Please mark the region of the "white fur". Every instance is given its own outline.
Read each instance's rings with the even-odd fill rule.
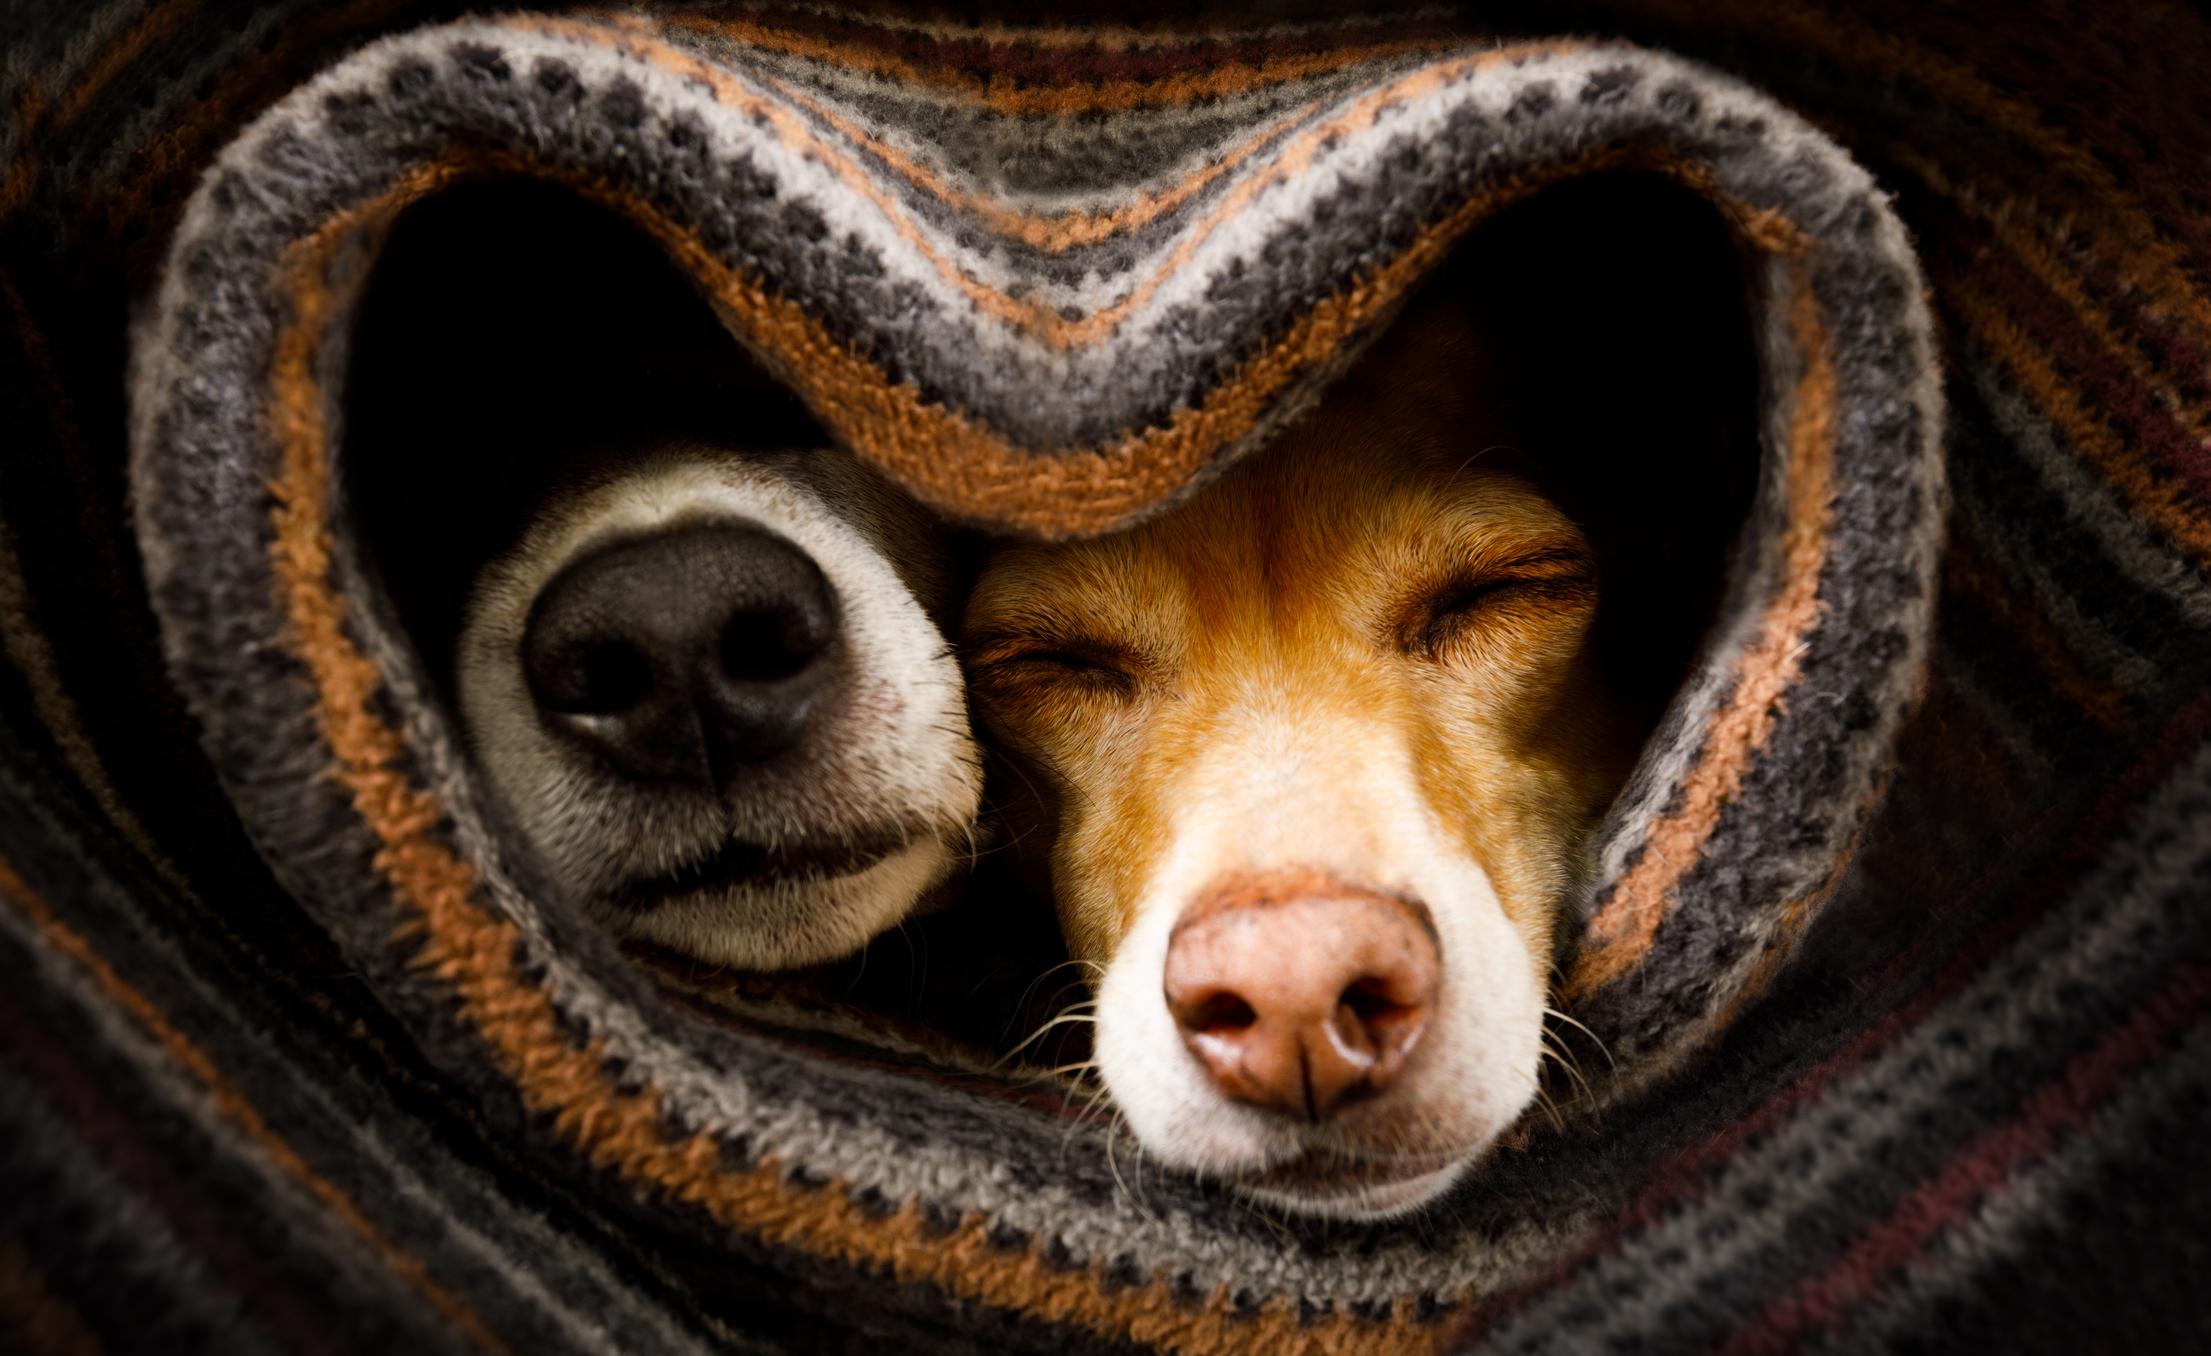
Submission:
[[[1237,1181],[1313,1153],[1369,1165],[1357,1181],[1294,1192],[1241,1183],[1260,1200],[1310,1213],[1370,1219],[1408,1211],[1439,1195],[1521,1113],[1535,1093],[1544,1001],[1526,937],[1503,911],[1487,874],[1458,844],[1419,793],[1411,752],[1366,723],[1303,720],[1284,710],[1241,724],[1242,734],[1214,747],[1165,798],[1179,809],[1170,824],[1170,844],[1138,898],[1136,918],[1100,982],[1095,1051],[1103,1078],[1140,1142],[1171,1165]],[[1187,908],[1226,876],[1283,869],[1318,870],[1359,886],[1424,903],[1433,917],[1443,964],[1439,1003],[1406,1068],[1387,1095],[1314,1127],[1292,1123],[1227,1099],[1184,1046],[1164,1000],[1163,979],[1170,935]],[[1410,1115],[1415,1124],[1391,1130],[1374,1122],[1375,1111]]]
[[[982,774],[968,728],[961,675],[940,633],[878,547],[824,501],[787,458],[748,458],[701,448],[666,452],[550,508],[513,549],[483,571],[469,602],[457,662],[461,707],[472,747],[492,783],[554,871],[623,934],[747,969],[819,963],[848,954],[900,919],[955,867],[979,809]],[[520,649],[534,599],[566,566],[602,546],[710,520],[756,526],[781,536],[812,557],[838,596],[844,653],[841,685],[816,710],[799,753],[747,775],[722,799],[627,784],[546,731],[525,684]],[[848,845],[884,840],[903,844],[862,871],[835,878],[766,879],[703,889],[637,914],[608,903],[622,887],[697,863],[732,841],[777,848]]]

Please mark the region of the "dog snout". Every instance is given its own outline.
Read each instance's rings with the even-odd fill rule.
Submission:
[[[693,784],[722,792],[739,769],[767,761],[797,743],[813,708],[832,682],[839,620],[836,593],[812,557],[776,534],[746,525],[707,523],[617,544],[571,563],[543,589],[531,610],[522,641],[522,667],[531,696],[546,727],[636,782]]]
[[[1217,892],[1184,917],[1170,941],[1164,973],[1166,1000],[1184,1042],[1220,1091],[1231,1099],[1297,1120],[1314,1124],[1388,1087],[1402,1072],[1436,1005],[1441,965],[1436,939],[1423,912],[1402,900],[1321,879],[1241,885]]]

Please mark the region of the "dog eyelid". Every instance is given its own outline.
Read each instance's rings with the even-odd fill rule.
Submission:
[[[1137,665],[1134,658],[1118,647],[1092,641],[1027,637],[1006,637],[987,640],[965,647],[965,657],[973,670],[982,674],[1027,671],[1030,677],[1040,676],[1038,670],[1058,670],[1051,678],[1072,678],[1092,685],[1113,687],[1125,692],[1134,688]]]
[[[1434,659],[1459,628],[1457,623],[1477,613],[1502,596],[1523,593],[1549,595],[1564,599],[1582,598],[1592,591],[1597,581],[1595,560],[1583,550],[1562,547],[1540,550],[1493,565],[1458,572],[1424,593],[1410,609],[1399,629],[1401,644],[1410,652]]]

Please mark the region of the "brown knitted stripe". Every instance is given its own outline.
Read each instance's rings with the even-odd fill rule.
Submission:
[[[11,1238],[0,1243],[0,1335],[13,1334],[16,1349],[41,1356],[102,1356],[105,1347],[70,1304],[50,1290],[42,1270],[19,1241]]]
[[[1254,431],[1290,385],[1324,365],[1378,323],[1472,225],[1553,182],[1598,169],[1637,167],[1669,171],[1702,186],[1702,175],[1662,155],[1631,148],[1612,149],[1495,186],[1429,228],[1395,259],[1307,311],[1276,343],[1247,361],[1194,408],[1177,409],[1165,427],[1146,430],[1109,447],[1040,455],[1018,447],[955,412],[922,402],[917,387],[889,385],[878,368],[839,345],[801,308],[728,269],[685,236],[661,236],[672,252],[706,284],[736,328],[773,356],[819,417],[851,447],[937,507],[960,517],[1051,538],[1091,534],[1119,526],[1183,488],[1221,452]],[[1781,222],[1742,215],[1745,236],[1786,229]]]
[[[1414,53],[1436,53],[1465,45],[1465,39],[1440,29],[1420,35],[1348,40],[1340,33],[1239,44],[1200,41],[1140,63],[1155,69],[1133,77],[1119,75],[1114,67],[1138,64],[1122,54],[1085,52],[1089,45],[1070,32],[1064,45],[1037,62],[1040,78],[1026,79],[1009,72],[977,74],[972,67],[992,61],[994,54],[982,44],[930,41],[900,43],[887,31],[858,29],[841,35],[784,24],[680,13],[664,20],[668,30],[714,36],[964,98],[989,110],[1016,117],[1067,117],[1182,106],[1334,73],[1362,64]],[[1014,43],[1044,45],[1025,31],[1008,34]],[[1008,44],[994,44],[1003,63]]]
[[[1304,129],[1282,146],[1267,173],[1248,176],[1180,234],[1176,248],[1122,300],[1043,337],[1059,347],[1110,339],[1123,320],[1145,305],[1161,285],[1184,268],[1213,233],[1232,222],[1250,202],[1280,183],[1298,179],[1330,148],[1374,124],[1383,110],[1462,81],[1482,69],[1523,60],[1538,54],[1560,54],[1578,49],[1579,44],[1559,43],[1489,51],[1431,64],[1362,94],[1329,120]],[[1596,156],[1562,166],[1544,168],[1545,182],[1585,172]],[[1664,151],[1640,149],[1624,153],[1675,163]],[[1499,201],[1478,215],[1504,205]]]
[[[1070,1269],[1050,1263],[1035,1245],[1013,1252],[990,1243],[988,1219],[972,1213],[948,1234],[933,1234],[916,1202],[887,1219],[871,1219],[839,1184],[815,1190],[788,1184],[775,1162],[732,1171],[713,1135],[683,1132],[666,1120],[657,1088],[625,1092],[606,1074],[603,1042],[574,1045],[550,996],[522,969],[518,928],[481,904],[475,870],[438,835],[439,800],[407,779],[402,737],[375,712],[379,670],[345,631],[346,602],[333,586],[325,399],[315,374],[316,358],[357,279],[334,284],[330,271],[347,240],[382,229],[401,208],[459,176],[453,164],[419,168],[390,194],[333,220],[289,250],[280,274],[290,313],[269,372],[272,429],[280,445],[270,557],[290,648],[309,670],[320,730],[334,757],[331,773],[382,846],[373,860],[406,920],[401,935],[421,939],[415,963],[454,993],[460,1019],[476,1031],[528,1104],[593,1163],[669,1200],[702,1208],[727,1225],[768,1242],[929,1285],[965,1299],[1185,1352],[1382,1353],[1433,1350],[1445,1334],[1442,1325],[1415,1322],[1405,1301],[1383,1322],[1337,1314],[1305,1322],[1292,1297],[1273,1297],[1253,1315],[1233,1312],[1227,1285],[1200,1305],[1176,1300],[1164,1276],[1145,1286],[1107,1288],[1103,1263]]]
[[[1364,94],[1328,122],[1305,129],[1281,148],[1276,173],[1246,181],[1184,230],[1176,250],[1116,304],[1070,322],[1044,301],[1014,300],[939,253],[910,222],[902,204],[867,171],[786,106],[758,99],[734,75],[691,51],[661,43],[637,31],[638,25],[520,17],[508,21],[512,27],[556,34],[570,40],[619,49],[682,78],[710,85],[719,103],[771,124],[778,136],[836,174],[840,182],[876,204],[943,279],[991,317],[1028,331],[1057,349],[1104,341],[1221,227],[1278,180],[1304,171],[1325,150],[1371,124],[1380,110],[1464,79],[1478,69],[1580,50],[1587,44],[1563,41],[1487,51],[1428,66]],[[1239,163],[1270,139],[1265,131],[1222,153],[1222,166],[1196,171],[1182,183],[1109,213],[1040,217],[989,198],[961,194],[889,146],[880,144],[848,121],[822,109],[838,128],[942,201],[996,231],[1036,248],[1059,251],[1140,226],[1195,194],[1233,158]]]
[[[2211,501],[2211,453],[2176,412],[2171,393],[2136,379],[2122,356],[2103,345],[2064,301],[2038,282],[2012,255],[1975,230],[1967,218],[1936,223],[1927,233],[1928,250],[1949,266],[1943,272],[1980,288],[1992,302],[2033,336],[2053,369],[2086,406],[2097,411],[2135,457],[2157,477],[2175,482],[2200,506]]]
[[[878,367],[843,344],[797,302],[730,268],[657,209],[599,180],[506,151],[458,149],[434,171],[441,183],[467,174],[530,174],[561,183],[627,217],[655,238],[705,286],[731,328],[762,351],[835,435],[929,502],[957,516],[1050,538],[1098,532],[1117,526],[1179,491],[1220,452],[1253,431],[1289,385],[1326,363],[1378,321],[1472,224],[1556,181],[1603,169],[1642,168],[1669,174],[1712,200],[1753,246],[1786,252],[1795,249],[1795,229],[1779,216],[1745,210],[1719,193],[1708,172],[1655,147],[1613,147],[1501,183],[1429,228],[1393,261],[1307,312],[1270,348],[1250,359],[1198,407],[1176,410],[1166,427],[1147,430],[1106,448],[1042,455],[1012,444],[953,409],[924,403],[915,385],[891,385]],[[803,122],[781,109],[781,131],[803,138]],[[386,200],[394,210],[415,191],[403,187]]]
[[[298,1184],[338,1221],[353,1232],[451,1326],[482,1350],[504,1356],[511,1351],[464,1302],[436,1282],[422,1262],[390,1238],[365,1215],[346,1192],[319,1174],[275,1128],[266,1123],[252,1099],[189,1037],[179,1030],[156,1004],[118,973],[89,941],[67,925],[5,859],[0,859],[0,895],[33,925],[45,941],[77,964],[112,1005],[133,1020],[173,1063],[207,1091],[217,1114],[254,1144],[274,1168]]]
[[[253,50],[219,76],[208,93],[181,106],[176,117],[140,148],[132,175],[111,193],[87,184],[74,198],[72,225],[79,230],[102,222],[111,241],[131,227],[153,225],[137,248],[148,253],[160,249],[174,214],[221,144],[228,141],[246,119],[291,91],[292,77],[306,54],[326,47],[334,40],[357,40],[361,33],[374,31],[418,0],[349,0],[314,10],[280,29],[267,50]]]
[[[58,131],[76,120],[116,76],[143,60],[152,47],[175,36],[186,20],[201,8],[201,0],[169,0],[147,10],[105,49],[56,103],[51,128]]]
[[[50,101],[36,76],[26,80],[16,107],[12,112],[19,154],[0,181],[0,224],[9,221],[28,200],[44,167],[33,140],[34,129],[57,133],[75,120],[118,74],[134,65],[152,44],[173,34],[183,19],[199,6],[200,0],[174,0],[154,7],[132,24],[64,91],[58,101]]]
[[[1781,538],[1781,581],[1762,618],[1756,638],[1735,662],[1733,690],[1705,731],[1704,754],[1680,784],[1680,807],[1651,827],[1640,855],[1588,926],[1585,944],[1561,990],[1567,1000],[1578,1000],[1630,973],[1647,953],[1669,908],[1668,895],[1699,857],[1724,808],[1739,792],[1744,776],[1785,712],[1785,696],[1796,680],[1805,639],[1820,616],[1819,583],[1828,548],[1832,498],[1836,376],[1826,328],[1802,262],[1795,266],[1789,314],[1794,343],[1805,365],[1792,393],[1785,489],[1788,519]]]
[[[2211,228],[2202,209],[2200,168],[2211,143],[2211,107],[2200,97],[2203,69],[2211,55],[2211,18],[2197,6],[2165,0],[2144,0],[2140,3],[2045,12],[2034,25],[1995,24],[1951,6],[1923,8],[1890,3],[1848,7],[1872,22],[1894,21],[1890,16],[1909,12],[1916,41],[1962,68],[1973,70],[2023,104],[2040,109],[2076,144],[2109,169],[2192,261],[2198,284],[2211,280]],[[2031,183],[2039,174],[2030,164],[2016,166]]]
[[[1097,10],[1079,19],[1040,18],[1037,6],[1004,6],[999,13],[951,13],[937,6],[871,2],[863,8],[802,2],[746,7],[751,20],[779,30],[836,38],[916,59],[920,65],[1002,77],[1026,85],[1157,78],[1194,66],[1255,63],[1271,57],[1414,37],[1462,33],[1466,25],[1443,9],[1381,8],[1365,14],[1340,6],[1302,20],[1271,22],[1247,5],[1194,6],[1166,13],[1156,8],[1131,23],[1097,18]],[[690,15],[739,8],[694,0],[663,0],[645,7],[658,15]]]
[[[2211,565],[2211,522],[2206,522],[2200,502],[2174,478],[2158,475],[2112,426],[2108,417],[2074,390],[2035,338],[2012,312],[1962,269],[1946,274],[1937,290],[1942,300],[1957,314],[2002,376],[2056,426],[2068,445],[2117,490],[2128,507],[2201,564]]]
[[[2188,322],[2200,337],[2211,338],[2211,300],[2179,245],[2101,159],[2062,130],[2047,123],[2036,105],[2000,89],[1969,66],[1939,54],[1892,29],[1822,11],[1806,3],[1773,4],[1763,0],[1640,0],[1640,8],[1709,35],[1727,29],[1758,35],[1802,55],[1812,53],[1859,70],[1868,81],[1908,80],[1957,112],[1976,117],[2029,151],[2038,177],[2032,186],[1983,185],[1990,201],[2040,200],[2041,209],[2065,220],[2084,249],[2116,264],[2150,298]]]
[[[2116,359],[2133,382],[2153,396],[2198,446],[2211,446],[2211,420],[2200,406],[2178,397],[2157,367],[2138,328],[2112,315],[2106,304],[2091,296],[2075,264],[2063,257],[2050,239],[2048,226],[1989,202],[1970,186],[1957,184],[1934,161],[1906,150],[1895,157],[1953,205],[2008,253],[2026,272],[2061,301],[2096,344]],[[2185,373],[2189,379],[2203,380],[2205,372]]]
[[[783,82],[773,81],[777,89],[793,103],[803,107],[842,134],[864,144],[888,169],[999,234],[1039,250],[1055,253],[1098,242],[1141,227],[1180,206],[1270,144],[1264,133],[1208,159],[1207,163],[1165,190],[1140,190],[1121,207],[1044,216],[1026,211],[993,196],[963,194],[916,160],[886,142],[874,142],[864,130],[830,106]],[[1046,307],[1034,310],[1041,323],[1057,322],[1060,318]],[[1292,121],[1310,111],[1312,104],[1280,116],[1276,122]]]
[[[43,163],[32,135],[47,105],[43,84],[34,76],[26,79],[16,106],[10,114],[18,150],[14,159],[6,168],[5,176],[0,178],[0,225],[10,221],[29,199],[43,170]]]
[[[2123,734],[2132,723],[2127,701],[2119,686],[2095,678],[2081,668],[2065,638],[2035,599],[2016,593],[2001,571],[1980,556],[1962,535],[1954,532],[1949,539],[1944,577],[1949,594],[1972,601],[2000,630],[2010,633],[2040,671],[2054,694],[2073,704],[2098,725],[2115,734]]]
[[[163,864],[165,877],[176,875],[136,816],[116,791],[59,669],[52,643],[36,616],[36,602],[23,575],[12,529],[0,520],[0,647],[25,680],[34,710],[64,760],[121,835],[151,861]],[[73,472],[79,505],[94,502],[81,473],[90,461],[76,415],[41,326],[7,272],[0,269],[0,304],[12,315],[16,340],[33,372],[35,389],[56,441]],[[125,575],[106,534],[93,530],[86,533],[93,546],[110,596],[124,596]]]

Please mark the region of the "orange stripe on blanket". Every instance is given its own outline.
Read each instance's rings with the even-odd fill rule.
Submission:
[[[459,1001],[460,1015],[485,1041],[498,1068],[585,1158],[666,1199],[703,1208],[725,1224],[753,1236],[990,1305],[1193,1354],[1225,1351],[1350,1356],[1434,1350],[1448,1330],[1413,1318],[1409,1296],[1383,1321],[1338,1314],[1307,1322],[1289,1297],[1272,1300],[1257,1313],[1233,1312],[1228,1285],[1199,1305],[1176,1300],[1163,1276],[1145,1287],[1109,1287],[1102,1264],[1069,1269],[1048,1261],[1037,1246],[1011,1252],[989,1243],[987,1219],[972,1214],[948,1234],[932,1233],[917,1202],[884,1220],[873,1218],[836,1184],[818,1190],[792,1185],[772,1160],[743,1170],[726,1167],[720,1140],[670,1124],[655,1088],[624,1092],[606,1073],[603,1042],[575,1043],[549,995],[523,972],[517,926],[483,906],[476,870],[435,833],[442,807],[404,772],[404,739],[375,712],[379,670],[346,633],[346,602],[332,585],[326,397],[316,377],[316,359],[345,312],[365,264],[341,281],[330,274],[348,239],[382,230],[400,209],[463,172],[451,164],[421,168],[383,198],[333,220],[289,250],[282,271],[292,320],[277,342],[270,373],[271,426],[280,444],[270,557],[291,650],[306,664],[315,691],[318,727],[336,758],[331,773],[381,844],[373,862],[407,920],[400,935],[421,939],[415,964],[447,986]]]
[[[875,141],[862,129],[827,106],[780,81],[772,82],[781,93],[854,141],[865,144],[892,170],[958,210],[969,214],[990,229],[1036,249],[1058,253],[1140,228],[1182,205],[1266,146],[1268,138],[1263,134],[1208,159],[1207,163],[1166,190],[1138,193],[1132,202],[1109,211],[1079,212],[1048,216],[1023,211],[991,196],[960,193],[920,163],[885,142]],[[1274,127],[1307,114],[1316,105],[1310,103],[1270,121]]]
[[[1124,300],[1065,326],[1065,336],[1045,336],[1060,347],[1110,338],[1123,320],[1147,303],[1163,284],[1185,267],[1212,234],[1234,220],[1255,198],[1303,176],[1328,149],[1374,123],[1389,109],[1464,80],[1481,70],[1519,60],[1532,54],[1569,52],[1579,45],[1571,43],[1489,51],[1429,66],[1363,94],[1330,120],[1302,130],[1282,148],[1265,172],[1249,175],[1182,233],[1176,248]],[[1584,171],[1577,166],[1548,177],[1550,181]],[[1643,151],[1644,155],[1673,162],[1663,152]]]
[[[1028,332],[1055,348],[1067,349],[1106,339],[1212,236],[1257,196],[1296,177],[1329,147],[1374,121],[1385,109],[1464,79],[1478,70],[1539,55],[1578,51],[1587,44],[1566,42],[1492,50],[1426,67],[1362,95],[1330,121],[1306,129],[1283,147],[1269,172],[1248,178],[1185,230],[1175,250],[1121,300],[1070,322],[1042,300],[1018,300],[977,278],[935,249],[893,194],[837,146],[825,141],[791,108],[753,96],[733,74],[687,50],[672,47],[638,31],[641,20],[626,26],[521,16],[505,22],[516,30],[545,32],[602,47],[609,47],[711,88],[718,102],[769,124],[780,139],[836,176],[840,183],[876,206],[906,244],[928,261],[941,280],[972,302],[982,314]],[[931,190],[952,204],[1026,242],[1049,248],[1061,228],[1057,218],[1037,217],[956,193],[932,178]],[[1071,244],[1098,227],[1094,220],[1069,237]],[[873,151],[887,151],[856,131],[851,134]]]
[[[2090,719],[2112,733],[2124,733],[2133,724],[2124,690],[2083,670],[2063,636],[2035,599],[2021,596],[1997,567],[1980,556],[1961,535],[1954,533],[1949,540],[1944,575],[1949,592],[1976,603],[1997,626],[2013,635],[2057,695],[2074,704]]]
[[[86,1325],[76,1309],[52,1291],[43,1272],[20,1241],[12,1238],[0,1243],[0,1334],[11,1334],[21,1350],[43,1356],[102,1356],[104,1348],[97,1335]]]
[[[174,36],[187,18],[201,6],[201,0],[170,0],[146,11],[103,51],[88,71],[73,84],[56,105],[53,126],[58,130],[75,121],[116,76],[144,60],[149,48]]]
[[[10,116],[18,152],[0,177],[0,224],[8,221],[29,201],[44,167],[32,135],[47,105],[42,83],[34,76],[25,79],[17,104]]]
[[[1631,972],[1646,955],[1669,908],[1668,895],[1698,859],[1725,806],[1736,796],[1751,764],[1779,722],[1810,631],[1821,611],[1817,590],[1828,547],[1831,516],[1836,377],[1828,336],[1804,265],[1795,266],[1789,313],[1794,342],[1804,364],[1791,397],[1784,493],[1788,516],[1781,540],[1778,589],[1767,604],[1755,638],[1735,661],[1733,689],[1706,729],[1702,758],[1680,783],[1681,806],[1652,826],[1636,861],[1589,924],[1584,945],[1561,989],[1562,998],[1578,1000]]]
[[[2115,262],[2150,297],[2192,324],[2203,346],[2211,347],[2211,302],[2182,248],[2159,229],[2155,219],[2094,153],[2045,121],[2038,107],[2000,90],[1971,68],[1936,54],[1897,33],[1797,3],[1776,4],[1738,0],[1644,0],[1646,9],[1707,31],[1720,23],[1775,38],[1847,63],[1871,78],[1903,77],[2017,140],[2039,157],[2039,167],[2072,178],[2079,187],[2060,212],[2068,231],[2087,241],[2090,251]],[[2062,182],[2056,175],[2044,175],[2030,191],[1992,194],[2030,210]]]
[[[82,968],[105,997],[132,1020],[184,1071],[207,1091],[218,1114],[245,1135],[281,1173],[295,1181],[358,1237],[431,1307],[478,1348],[504,1356],[511,1351],[465,1303],[438,1284],[421,1261],[384,1234],[341,1189],[323,1177],[262,1116],[254,1103],[195,1042],[175,1027],[157,1005],[122,977],[90,943],[59,919],[47,902],[4,859],[0,859],[0,893],[37,929],[43,939]]]
[[[987,80],[948,66],[913,61],[866,44],[817,37],[761,23],[696,15],[666,17],[664,29],[718,36],[752,46],[955,95],[996,112],[1015,117],[1066,117],[1183,106],[1336,72],[1353,66],[1411,53],[1437,53],[1466,45],[1464,38],[1429,38],[1379,41],[1293,55],[1272,56],[1256,64],[1239,61],[1184,72],[1157,80],[1108,80],[1061,84],[1027,84],[1002,76]]]
[[[1898,147],[1891,151],[1899,164],[1919,175],[1930,188],[1950,199],[2002,245],[2037,280],[2062,302],[2105,350],[2117,356],[2131,378],[2155,396],[2170,415],[2199,444],[2211,446],[2211,422],[2203,409],[2178,397],[2154,367],[2139,338],[2113,319],[2108,308],[2088,294],[2076,269],[2063,258],[2045,231],[2032,230],[2025,218],[1987,200],[1973,185],[1957,183],[1940,164],[1912,148]]]
[[[2145,461],[2065,379],[2042,348],[2011,313],[1960,269],[1945,278],[1939,288],[1940,297],[1956,310],[2003,377],[2056,426],[2065,439],[2120,494],[2130,509],[2202,564],[2211,567],[2211,522],[2206,522],[2201,505],[2185,486],[2154,473]]]
[[[1096,533],[1122,524],[1182,489],[1222,451],[1253,432],[1286,389],[1368,334],[1472,225],[1556,181],[1599,170],[1639,168],[1667,174],[1704,195],[1732,220],[1739,235],[1757,248],[1790,252],[1799,241],[1793,227],[1777,216],[1750,212],[1720,196],[1708,173],[1652,147],[1612,148],[1497,186],[1427,229],[1398,257],[1302,316],[1279,341],[1243,365],[1199,406],[1175,411],[1168,423],[1104,448],[1036,451],[1014,444],[952,409],[924,402],[917,385],[891,385],[881,369],[843,344],[797,302],[732,269],[656,208],[598,180],[508,152],[468,148],[409,177],[376,202],[355,210],[364,220],[394,211],[437,185],[492,174],[528,175],[558,182],[628,218],[662,244],[678,264],[700,281],[732,331],[748,342],[839,439],[933,505],[958,517],[1050,538]]]
[[[739,332],[751,338],[846,444],[937,507],[957,516],[1053,539],[1095,533],[1124,524],[1187,486],[1219,453],[1254,432],[1286,390],[1368,335],[1473,225],[1558,180],[1601,169],[1636,167],[1671,173],[1729,208],[1694,169],[1642,150],[1620,148],[1500,185],[1425,230],[1396,258],[1305,313],[1276,343],[1247,361],[1196,406],[1175,410],[1165,427],[1146,430],[1107,447],[1042,453],[1018,447],[954,411],[923,404],[916,386],[888,386],[878,368],[840,346],[801,308],[726,268],[686,237],[667,242],[680,259],[707,282]],[[1737,229],[1747,240],[1764,245],[1793,237],[1787,222],[1736,212]]]

